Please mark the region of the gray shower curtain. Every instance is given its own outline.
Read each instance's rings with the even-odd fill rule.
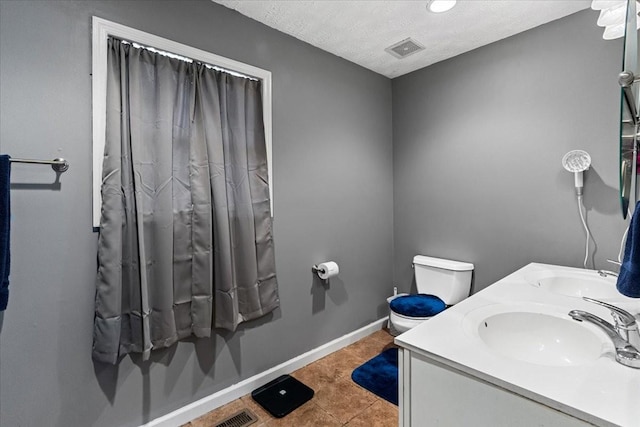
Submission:
[[[108,44],[107,123],[102,190],[102,208],[98,246],[98,267],[95,308],[93,358],[99,361],[116,364],[119,357],[130,352],[142,353],[145,360],[152,349],[170,346],[178,340],[193,334],[198,337],[210,336],[213,327],[235,330],[239,323],[267,314],[279,306],[276,277],[260,82],[213,69],[203,64],[175,59],[110,38]]]

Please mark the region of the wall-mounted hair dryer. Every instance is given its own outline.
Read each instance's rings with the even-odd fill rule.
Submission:
[[[583,193],[583,172],[589,169],[591,162],[591,157],[586,151],[580,150],[573,150],[564,155],[562,159],[562,164],[565,169],[570,172],[573,172],[575,177],[575,183],[576,195],[581,196]]]
[[[577,197],[579,212],[584,229],[586,233],[585,256],[583,263],[584,268],[587,268],[589,253],[589,242],[591,238],[591,234],[586,219],[586,210],[583,203],[583,172],[589,169],[591,162],[591,157],[586,151],[580,150],[573,150],[564,155],[562,162],[563,167],[568,171],[574,173],[575,181],[575,190]]]

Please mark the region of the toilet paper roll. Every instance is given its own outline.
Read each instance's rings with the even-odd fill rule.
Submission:
[[[332,261],[326,261],[328,262],[321,263],[317,266],[318,270],[318,275],[321,279],[326,280],[336,276],[339,274],[339,268],[338,264]]]

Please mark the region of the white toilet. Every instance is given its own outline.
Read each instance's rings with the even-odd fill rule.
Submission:
[[[471,288],[472,274],[475,265],[471,263],[449,260],[419,255],[413,257],[413,264],[418,295],[402,294],[394,295],[388,299],[390,307],[389,324],[390,332],[394,335],[399,335],[427,320],[452,305],[459,302],[469,296]]]

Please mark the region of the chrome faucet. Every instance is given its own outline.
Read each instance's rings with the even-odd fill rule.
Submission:
[[[600,327],[610,338],[613,342],[616,350],[616,361],[626,366],[636,368],[640,368],[640,333],[636,319],[632,314],[620,308],[605,302],[587,297],[583,297],[583,300],[600,305],[609,309],[614,320],[615,326],[597,316],[581,310],[573,310],[569,312],[569,316],[578,321],[586,321]]]
[[[613,305],[602,301],[587,297],[583,297],[583,300],[603,306],[610,310],[615,324],[615,330],[620,336],[623,339],[640,351],[640,331],[635,317],[627,311]]]
[[[618,273],[608,270],[602,269],[597,271],[598,274],[602,277],[607,277],[609,276],[618,277]],[[606,261],[619,267],[621,266],[621,263],[617,261],[609,259]]]
[[[609,276],[616,277],[618,277],[618,273],[608,270],[598,270],[597,272],[601,277],[605,277],[605,278]]]
[[[587,321],[599,327],[607,334],[614,344],[616,353],[615,357],[616,361],[623,365],[634,368],[640,369],[640,351],[635,347],[621,337],[610,323],[590,313],[580,310],[573,310],[568,313],[574,320],[581,321]]]

